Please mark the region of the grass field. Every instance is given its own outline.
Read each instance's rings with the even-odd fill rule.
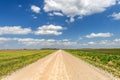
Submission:
[[[71,54],[76,56],[94,65],[107,71],[111,73],[116,76],[120,77],[120,49],[82,49],[78,50],[65,50],[70,53],[71,53]]]
[[[14,71],[16,71],[16,70],[21,68],[27,65],[36,61],[41,58],[54,52],[55,51],[57,50],[0,50],[0,78],[5,75],[7,75]]]

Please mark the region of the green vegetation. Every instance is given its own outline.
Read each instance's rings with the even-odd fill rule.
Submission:
[[[82,49],[80,50],[65,50],[70,53],[71,53],[71,54],[76,56],[94,65],[97,67],[101,68],[111,73],[116,76],[120,77],[120,49]]]
[[[29,64],[34,62],[43,57],[54,52],[56,50],[1,50],[0,53],[0,78],[5,75],[7,75],[14,71],[16,71],[16,70],[21,68]]]
[[[92,52],[98,53],[103,54],[101,53],[105,54],[109,54],[112,55],[110,54],[115,55],[120,55],[120,49],[82,49],[79,51]]]

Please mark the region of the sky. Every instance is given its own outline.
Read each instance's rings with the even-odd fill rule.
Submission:
[[[0,0],[0,49],[31,49],[50,48],[120,48],[120,0]]]

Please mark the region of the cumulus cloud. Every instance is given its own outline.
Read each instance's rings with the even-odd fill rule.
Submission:
[[[40,13],[40,9],[41,11],[40,7],[36,6],[37,5],[32,5],[31,8],[32,11],[36,13]]]
[[[8,38],[0,37],[0,43],[3,42],[1,43],[8,41],[12,39]]]
[[[118,13],[114,13],[111,15],[109,16],[111,17],[115,20],[120,20],[120,12]]]
[[[52,46],[50,45],[59,46],[63,46],[74,45],[78,43],[76,42],[74,42],[67,39],[58,40],[54,39],[42,39],[28,38],[12,38],[0,37],[0,41],[1,43],[12,42],[17,42],[14,44],[18,44],[18,43],[22,44],[26,46],[32,46],[30,45],[35,46]]]
[[[91,41],[83,43],[79,43],[75,41],[72,41],[68,39],[57,40],[55,39],[41,39],[27,38],[6,38],[10,40],[15,40],[21,43],[22,44],[26,45],[27,46],[32,46],[30,45],[34,46],[33,45],[39,46],[37,45],[42,46],[50,46],[48,47],[53,46],[57,47],[58,46],[64,48],[70,48],[68,47],[72,48],[76,48],[79,47],[77,48],[84,47],[93,47],[97,48],[102,47],[119,47],[120,45],[120,39],[118,38],[119,39],[107,40],[93,41]]]
[[[77,44],[77,42],[69,41],[60,40],[50,39],[29,39],[26,41],[25,39],[21,39],[20,41],[19,39],[19,42],[25,45],[29,46],[33,45],[32,46],[36,45],[37,46],[43,46],[48,47],[46,46],[52,47],[50,46],[55,46],[55,48],[58,46],[63,46],[61,47],[65,46],[69,47],[67,46],[72,46]]]
[[[88,42],[88,45],[93,45],[97,43],[90,41],[92,42]]]
[[[59,31],[65,29],[61,26],[51,25],[45,25],[37,28],[39,29],[36,31],[35,32],[36,35],[61,35],[63,33]]]
[[[41,43],[39,42],[43,43],[42,42],[46,40],[44,39],[39,39],[27,38],[17,38],[16,40],[21,43],[25,45],[29,45],[27,46],[31,45],[35,45]]]
[[[40,48],[46,48],[44,47],[49,48],[98,48],[103,47],[101,48],[105,47],[103,48],[107,47],[105,48],[110,47],[115,47],[113,48],[118,47],[120,47],[120,38],[115,39],[111,40],[106,40],[90,41],[81,43],[75,42],[77,41],[72,41],[68,39],[56,40],[58,39],[44,39],[28,38],[18,38],[16,37],[14,38],[0,37],[0,49],[4,47],[2,46],[7,45],[8,45],[9,48],[17,48],[15,46],[16,46],[20,48],[23,48],[22,46],[24,46],[24,48],[30,48],[34,49],[33,48],[39,49]],[[7,47],[5,46],[4,48],[7,49]],[[14,46],[10,46],[12,45],[16,45]]]
[[[70,40],[66,39],[61,40],[64,42],[68,42]]]
[[[111,45],[111,47],[116,46],[120,46],[120,39],[116,39],[112,40],[105,40],[97,41],[96,44],[97,46],[102,45],[102,46],[106,46],[110,47]]]
[[[47,12],[60,12],[68,17],[70,17],[71,20],[69,20],[73,22],[74,20],[73,18],[76,16],[81,17],[81,18],[85,16],[94,14],[103,12],[104,11],[109,7],[110,7],[116,4],[116,0],[45,0],[44,10]]]
[[[115,39],[114,41],[116,42],[120,42],[120,39]]]
[[[116,47],[120,46],[120,39],[108,40],[93,41],[91,41],[83,43],[79,43],[75,41],[73,41],[66,39],[59,40],[53,39],[41,39],[27,38],[14,38],[10,39],[9,37],[9,40],[15,40],[21,43],[22,44],[26,45],[27,46],[32,46],[30,45],[35,46],[33,45],[38,46],[38,45],[41,46],[50,46],[48,47],[52,46],[57,47],[58,46],[64,48],[70,48],[68,47],[73,48],[88,47],[92,47],[90,48],[95,47],[95,48],[104,47]]]
[[[103,37],[109,37],[113,36],[113,34],[108,32],[109,33],[92,33],[88,35],[86,35],[86,38],[90,38]]]
[[[93,41],[82,43],[81,43],[79,47],[88,48],[119,48],[120,46],[120,39],[115,39],[111,40],[101,40]]]
[[[0,27],[0,35],[9,34],[27,34],[31,33],[32,30],[29,28],[23,28],[20,26],[2,26],[4,27]]]
[[[37,30],[32,30],[31,28],[27,27],[28,28],[23,28],[20,26],[0,26],[0,35],[8,35],[6,34],[11,35],[11,34],[14,35],[19,35],[17,34],[22,35],[29,34],[30,33],[36,35],[61,35],[62,34],[62,30],[67,29],[61,26],[58,26],[54,25],[50,24],[52,25],[44,25],[37,28]]]

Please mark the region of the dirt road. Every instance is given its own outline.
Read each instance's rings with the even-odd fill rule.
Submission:
[[[15,72],[9,76],[6,76],[8,77],[1,79],[4,80],[120,80],[105,72],[96,68],[89,64],[71,55],[67,53],[62,50],[58,50],[58,51],[42,59],[41,59],[34,63],[29,65],[26,67],[17,71],[18,72]]]

